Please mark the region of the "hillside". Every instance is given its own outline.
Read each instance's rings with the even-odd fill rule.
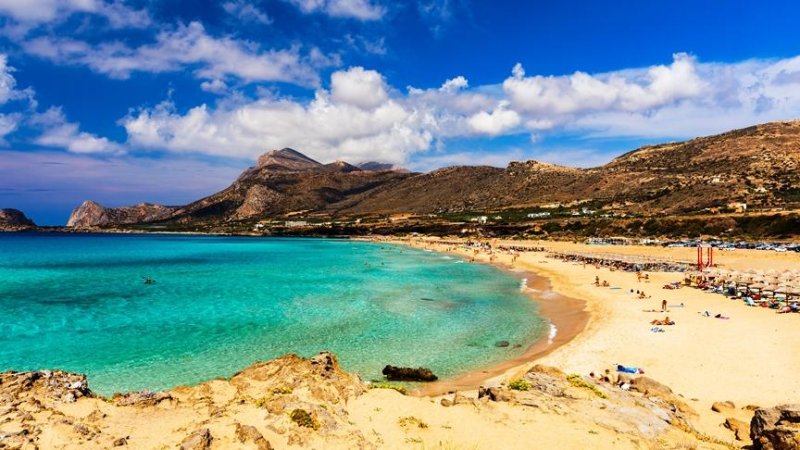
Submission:
[[[372,161],[359,167],[343,161],[323,164],[292,149],[273,150],[263,155],[228,188],[178,209],[145,204],[130,208],[105,209],[95,204],[84,204],[73,213],[69,226],[101,226],[162,221],[187,225],[253,221],[289,217],[345,217],[403,213],[429,214],[498,211],[511,208],[540,208],[560,204],[581,204],[627,214],[683,214],[715,209],[725,210],[733,203],[746,203],[751,208],[797,208],[800,203],[800,120],[764,124],[709,137],[698,138],[683,142],[643,147],[619,156],[604,166],[586,169],[573,168],[532,161],[512,162],[505,169],[483,166],[449,167],[422,174],[411,173]]]
[[[23,212],[16,209],[0,209],[0,231],[16,231],[28,229],[36,226],[34,222],[26,216]]]

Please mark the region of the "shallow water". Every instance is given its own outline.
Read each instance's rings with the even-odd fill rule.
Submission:
[[[100,393],[145,389],[164,389],[230,375],[254,362],[294,352],[308,357],[324,349],[336,352],[345,368],[357,372],[367,379],[378,378],[385,364],[428,367],[444,378],[516,357],[547,331],[547,324],[536,315],[536,305],[520,292],[520,280],[489,266],[457,263],[461,260],[439,254],[395,246],[339,240],[192,236],[25,234],[0,234],[0,370],[25,370],[55,368],[88,374],[91,388]],[[506,340],[521,347],[496,348],[495,341]],[[155,278],[156,284],[144,285],[144,276]]]

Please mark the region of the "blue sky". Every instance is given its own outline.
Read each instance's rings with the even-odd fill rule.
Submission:
[[[145,201],[180,205],[225,187],[264,150],[290,146],[322,161],[386,161],[421,170],[456,164],[506,165],[509,160],[532,159],[584,167],[598,165],[642,144],[684,139],[763,122],[800,117],[800,6],[790,2],[589,2],[473,1],[465,0],[389,2],[381,0],[0,0],[0,207],[20,208],[42,224],[63,224],[72,208],[87,198],[113,207]]]

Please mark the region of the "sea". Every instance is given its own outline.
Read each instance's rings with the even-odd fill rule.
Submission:
[[[344,368],[357,373],[367,380],[379,379],[384,365],[428,367],[442,379],[486,367],[520,355],[536,340],[548,334],[548,323],[537,314],[537,305],[521,292],[521,279],[487,265],[468,263],[453,256],[388,244],[327,239],[108,234],[0,233],[0,371],[58,369],[87,374],[90,388],[104,396],[117,392],[166,389],[179,385],[191,385],[217,377],[228,377],[253,363],[291,353],[309,357],[323,350],[335,352]],[[509,341],[509,347],[497,347],[498,341]]]

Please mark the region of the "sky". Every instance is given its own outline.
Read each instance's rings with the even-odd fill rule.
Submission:
[[[263,152],[288,146],[323,162],[389,162],[422,172],[449,165],[482,164],[505,167],[509,161],[530,159],[579,167],[598,166],[640,145],[686,139],[770,121],[800,118],[800,3],[784,1],[658,2],[416,0],[0,0],[0,207],[21,209],[40,224],[64,224],[71,210],[87,198],[111,207],[146,202],[181,205],[226,187]]]

